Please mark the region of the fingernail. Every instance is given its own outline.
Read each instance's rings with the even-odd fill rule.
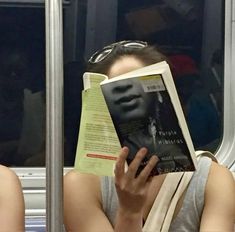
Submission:
[[[160,159],[159,160],[158,156],[154,155],[152,157],[158,162]]]
[[[142,152],[147,152],[149,150],[145,147],[141,148]]]
[[[122,149],[122,151],[127,152],[129,151],[128,147],[124,146]]]

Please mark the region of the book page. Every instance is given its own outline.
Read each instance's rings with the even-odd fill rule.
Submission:
[[[118,139],[108,110],[102,93],[99,84],[101,80],[103,80],[104,76],[94,74],[90,74],[88,82],[90,81],[89,85],[91,88],[83,91],[82,96],[82,110],[78,143],[77,148],[75,164],[75,169],[87,173],[92,173],[98,175],[113,176],[113,169],[116,159],[121,147]]]

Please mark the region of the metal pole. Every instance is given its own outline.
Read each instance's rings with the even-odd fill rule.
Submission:
[[[62,0],[45,0],[46,42],[46,110],[47,108],[46,117],[46,124],[47,122],[46,131],[46,216],[47,232],[63,232],[63,164],[63,54],[62,11]]]

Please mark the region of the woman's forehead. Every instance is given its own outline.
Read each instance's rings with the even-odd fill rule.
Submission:
[[[109,72],[108,73],[108,77],[110,78],[121,75],[126,73],[137,69],[145,66],[142,61],[137,58],[133,56],[123,56],[115,62],[114,63],[110,68]]]

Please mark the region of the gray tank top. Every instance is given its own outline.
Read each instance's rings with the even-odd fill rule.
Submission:
[[[203,209],[204,203],[204,193],[210,167],[212,162],[210,158],[206,157],[202,157],[199,161],[197,170],[193,175],[185,195],[182,206],[180,210],[177,215],[172,222],[169,231],[174,232],[186,232],[190,231],[191,232],[195,232],[199,231],[200,221]],[[114,226],[116,213],[118,206],[118,200],[115,188],[114,181],[113,177],[101,177],[101,183],[102,203],[104,212],[113,226]]]

